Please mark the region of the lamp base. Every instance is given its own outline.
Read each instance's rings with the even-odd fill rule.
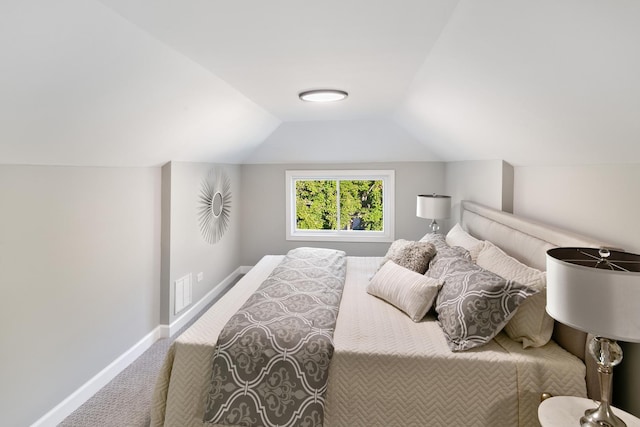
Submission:
[[[610,406],[612,383],[613,367],[617,366],[623,359],[622,350],[616,340],[595,336],[589,344],[589,352],[595,360],[598,366],[598,371],[600,386],[600,396],[601,400],[598,408],[586,410],[585,414],[580,420],[582,427],[625,427],[626,425],[620,418],[614,415]]]
[[[601,403],[598,408],[586,410],[584,416],[580,419],[581,427],[626,427],[626,423],[614,414],[613,413],[609,404]]]
[[[430,223],[430,228],[432,233],[438,233],[438,232],[440,228],[439,224],[437,223],[435,219]]]

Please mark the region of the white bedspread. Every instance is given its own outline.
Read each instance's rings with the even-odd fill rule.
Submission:
[[[366,284],[377,268],[381,258],[371,257],[348,257],[346,282],[334,336],[335,352],[331,363],[325,420],[327,426],[537,426],[537,408],[542,391],[558,395],[586,396],[584,379],[585,369],[581,362],[552,342],[541,348],[522,349],[521,345],[502,334],[483,347],[465,352],[452,353],[447,346],[441,330],[431,316],[417,324],[392,306],[366,293]],[[225,323],[281,260],[283,256],[266,256],[232,289],[172,345],[157,383],[152,410],[152,426],[190,427],[203,425],[204,402],[211,372],[211,358],[218,335]]]

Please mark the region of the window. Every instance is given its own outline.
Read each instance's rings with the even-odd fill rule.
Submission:
[[[369,242],[389,242],[394,240],[394,193],[394,170],[314,170],[310,171],[286,171],[286,240]]]

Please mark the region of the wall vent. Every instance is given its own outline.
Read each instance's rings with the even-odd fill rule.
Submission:
[[[175,291],[174,296],[174,314],[176,314],[183,310],[186,307],[191,304],[192,300],[192,274],[190,273],[183,277],[176,280],[174,288]]]

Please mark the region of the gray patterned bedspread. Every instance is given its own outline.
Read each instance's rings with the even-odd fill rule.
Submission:
[[[298,248],[291,251],[224,327],[218,339],[213,361],[212,380],[205,407],[204,422],[226,425],[253,426],[322,426],[329,363],[333,353],[333,335],[346,273],[346,257],[343,251],[314,248]]]

